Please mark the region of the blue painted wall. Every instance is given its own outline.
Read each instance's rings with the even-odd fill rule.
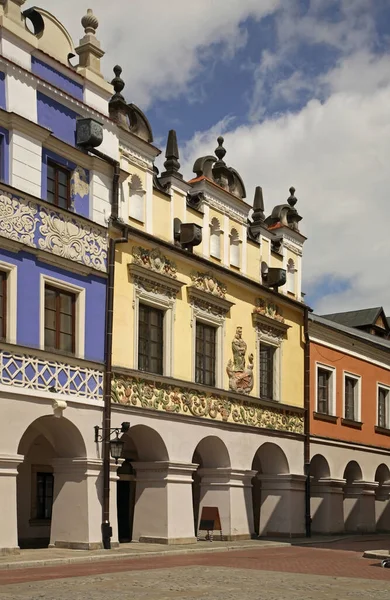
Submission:
[[[4,72],[0,72],[0,108],[6,110],[6,89],[5,74]]]
[[[13,253],[0,249],[0,259],[17,266],[17,343],[32,348],[39,348],[40,310],[40,273],[47,275],[67,283],[86,288],[85,340],[85,359],[100,362],[104,361],[104,339],[106,284],[106,279],[94,275],[86,277],[63,269],[40,262],[36,257],[27,252]]]
[[[67,168],[72,172],[76,169],[77,165],[71,161],[68,160],[53,152],[43,148],[42,153],[41,189],[41,196],[45,201],[47,198],[47,161],[49,159]],[[87,218],[90,218],[89,209],[89,191],[85,196],[81,196],[80,193],[75,193],[71,190],[71,201],[74,212]],[[89,187],[90,180],[89,170],[84,169]],[[74,177],[72,173],[72,179]]]
[[[43,79],[82,101],[83,99],[83,85],[71,79],[44,62],[35,57],[32,57],[32,72]]]
[[[76,136],[76,121],[78,114],[57,101],[37,91],[37,101],[38,123],[52,131],[54,136],[62,140],[71,145],[75,146]]]

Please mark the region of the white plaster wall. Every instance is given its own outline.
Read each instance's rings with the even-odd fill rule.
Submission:
[[[111,157],[116,160],[119,160],[119,141],[117,136],[113,130],[109,129],[105,125],[103,136],[103,142],[99,147],[99,151],[103,152]]]
[[[336,479],[342,479],[347,464],[351,461],[355,461],[360,465],[362,472],[363,480],[371,482],[375,481],[375,473],[380,464],[385,464],[390,468],[390,455],[379,452],[373,452],[359,448],[335,446],[319,443],[313,440],[311,442],[311,457],[320,454],[327,460],[330,468],[330,477]]]
[[[112,181],[108,176],[92,171],[91,176],[92,211],[92,220],[104,226],[106,226],[111,213],[110,191],[112,186]]]
[[[41,143],[36,141],[28,136],[15,130],[11,133],[10,148],[10,181],[12,186],[38,197],[41,197],[41,174],[42,152],[42,147]]]
[[[5,57],[9,59],[13,62],[18,64],[27,70],[31,71],[31,56],[29,51],[27,47],[20,38],[16,38],[9,32],[3,29],[1,36],[1,54]]]
[[[36,89],[32,81],[28,81],[26,77],[23,73],[19,73],[15,71],[10,71],[6,78],[6,93],[7,109],[9,112],[13,112],[24,117],[30,121],[37,123],[37,102]]]
[[[84,97],[83,99],[85,104],[94,108],[100,112],[105,115],[109,114],[108,106],[108,102],[107,98],[101,95],[97,92],[95,87],[91,85],[88,81],[85,81],[84,86]]]

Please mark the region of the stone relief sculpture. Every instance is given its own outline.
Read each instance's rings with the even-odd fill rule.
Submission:
[[[247,344],[242,337],[242,327],[237,327],[235,336],[232,342],[233,361],[230,359],[227,366],[227,373],[229,377],[229,388],[233,391],[241,393],[248,394],[252,391],[254,382],[253,371],[254,366],[253,362],[254,358],[252,353],[249,356],[247,369],[245,358],[247,348]]]

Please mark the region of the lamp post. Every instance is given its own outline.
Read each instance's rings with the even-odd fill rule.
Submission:
[[[130,428],[130,422],[124,422],[121,424],[121,428],[110,428],[107,438],[98,432],[103,431],[103,429],[98,426],[94,426],[95,436],[95,443],[101,442],[105,442],[109,440],[110,453],[112,458],[115,459],[115,463],[118,464],[118,459],[121,458],[122,453],[125,442],[119,438],[119,435],[128,432]],[[114,439],[110,439],[113,434],[117,435]]]

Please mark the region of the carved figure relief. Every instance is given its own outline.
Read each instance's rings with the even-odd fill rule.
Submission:
[[[133,247],[132,253],[133,255],[134,263],[158,273],[164,274],[175,279],[177,278],[177,269],[175,264],[162,254],[158,248],[151,250],[145,249],[141,247]]]
[[[255,314],[259,314],[276,320],[284,324],[284,318],[281,309],[275,304],[259,298],[257,302],[256,306],[253,311]]]
[[[254,366],[253,362],[254,358],[252,353],[248,358],[248,365],[246,369],[246,362],[245,357],[247,349],[247,345],[242,336],[242,327],[237,327],[235,336],[232,342],[233,361],[230,359],[227,366],[227,372],[229,379],[229,388],[233,391],[241,393],[248,394],[252,391],[254,383],[253,370]]]
[[[191,279],[196,288],[221,298],[225,298],[227,291],[226,286],[221,282],[215,278],[211,272],[204,273],[198,272],[193,272],[191,275]]]

